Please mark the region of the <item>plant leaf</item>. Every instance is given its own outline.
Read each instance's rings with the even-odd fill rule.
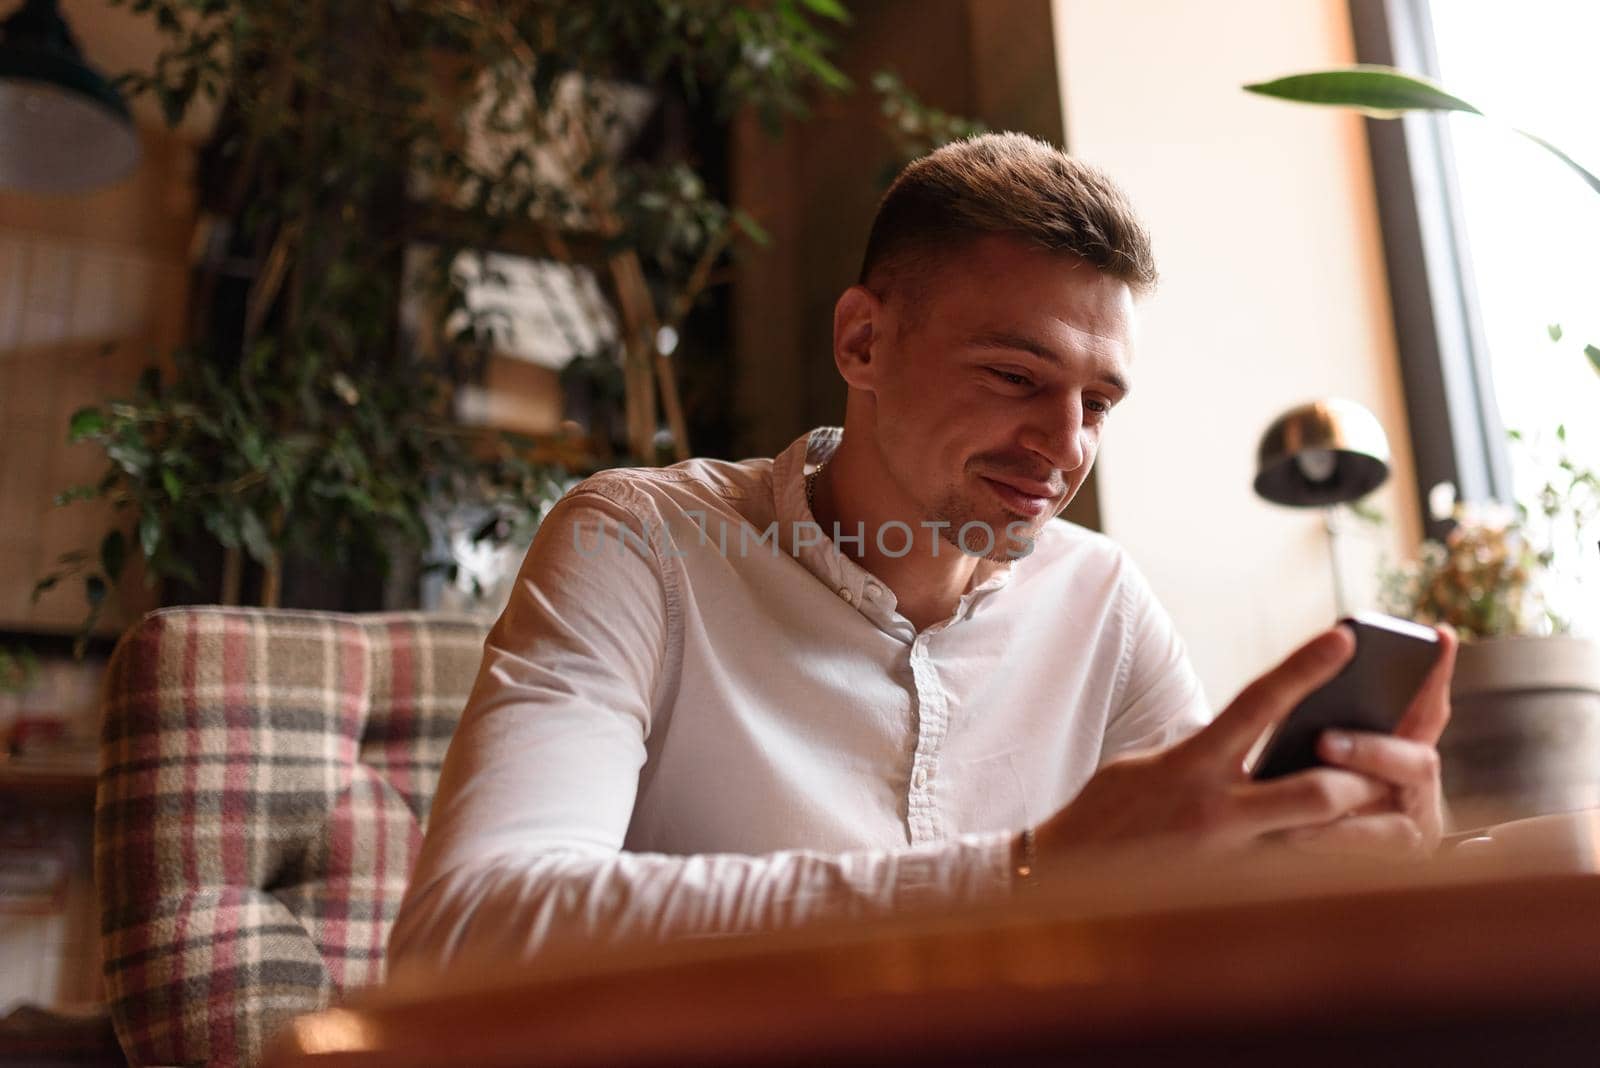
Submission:
[[[162,533],[160,517],[153,511],[146,510],[141,514],[138,525],[138,533],[141,552],[146,560],[152,559],[155,555],[162,539]]]
[[[1515,129],[1517,133],[1547,150],[1574,170],[1595,192],[1600,193],[1600,178],[1582,166],[1555,145],[1532,133],[1521,129]]]
[[[796,42],[791,45],[791,51],[795,59],[827,87],[839,91],[848,90],[852,87],[851,79],[810,46]]]
[[[1593,344],[1585,345],[1584,352],[1597,372],[1600,372],[1600,347]]]
[[[78,484],[70,487],[56,494],[53,503],[57,506],[62,506],[80,500],[88,500],[100,495],[96,486],[88,484]]]
[[[800,0],[806,8],[815,13],[842,23],[850,23],[850,16],[846,8],[837,0]]]
[[[102,568],[111,582],[116,582],[121,576],[126,557],[126,542],[122,530],[114,529],[105,535],[100,545],[100,558]]]
[[[1392,118],[1409,111],[1421,110],[1462,112],[1482,115],[1479,109],[1428,80],[1383,66],[1357,66],[1298,74],[1244,86],[1245,90],[1260,95],[1306,104],[1355,107],[1378,117]]]
[[[266,565],[270,563],[273,555],[271,541],[266,528],[257,512],[247,508],[239,514],[239,530],[244,547],[251,557],[261,564]]]
[[[742,209],[736,209],[733,213],[733,219],[737,226],[753,241],[758,245],[763,246],[771,245],[771,235],[747,212]]]
[[[104,416],[97,407],[85,407],[74,412],[70,418],[68,439],[70,443],[76,443],[84,438],[100,432],[104,429]]]
[[[199,580],[192,566],[181,558],[168,554],[160,561],[159,576],[174,578],[192,587],[199,586]],[[158,576],[158,569],[153,567],[145,572],[144,580],[147,588],[153,587]]]

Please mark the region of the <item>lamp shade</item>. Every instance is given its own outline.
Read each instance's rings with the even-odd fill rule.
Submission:
[[[80,193],[112,182],[128,174],[140,156],[138,137],[129,110],[119,94],[103,77],[86,64],[54,0],[29,0],[0,26],[0,186],[36,193]]]
[[[1295,507],[1317,507],[1349,502],[1365,496],[1383,483],[1389,474],[1390,448],[1381,425],[1369,409],[1353,401],[1334,398],[1301,405],[1280,415],[1265,432],[1258,447],[1255,493],[1269,501]]]

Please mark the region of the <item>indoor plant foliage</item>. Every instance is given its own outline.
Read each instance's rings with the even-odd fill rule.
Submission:
[[[1429,504],[1436,518],[1452,520],[1453,526],[1443,540],[1425,540],[1414,563],[1386,573],[1383,583],[1387,610],[1427,623],[1449,622],[1464,639],[1572,634],[1578,621],[1569,608],[1583,605],[1582,578],[1559,567],[1562,542],[1576,551],[1580,559],[1594,547],[1589,539],[1595,519],[1600,517],[1600,474],[1579,464],[1567,452],[1565,427],[1557,426],[1555,456],[1538,466],[1550,472],[1529,500],[1510,505],[1455,501],[1451,485],[1437,486]],[[1511,441],[1525,449],[1532,447],[1521,432],[1512,431]],[[1562,598],[1563,589],[1578,591]]]
[[[1434,515],[1455,522],[1445,540],[1424,542],[1417,562],[1385,576],[1386,610],[1425,622],[1448,622],[1463,636],[1452,684],[1453,719],[1439,742],[1445,788],[1459,827],[1480,826],[1514,818],[1595,806],[1600,795],[1600,640],[1583,636],[1584,624],[1594,627],[1594,581],[1581,574],[1594,549],[1594,520],[1600,516],[1600,474],[1573,461],[1565,449],[1565,430],[1557,428],[1556,460],[1538,464],[1549,475],[1530,499],[1514,505],[1455,503],[1449,484],[1435,488]],[[1512,435],[1523,449],[1531,446],[1519,434]],[[1559,552],[1564,541],[1577,553]]]
[[[633,151],[643,101],[710,101],[723,116],[753,107],[773,122],[802,110],[808,92],[846,84],[827,59],[824,27],[847,18],[836,0],[554,2],[479,5],[462,0],[387,0],[359,5],[228,0],[116,0],[156,20],[165,42],[153,69],[123,76],[125,91],[153,94],[174,126],[203,98],[221,103],[217,130],[200,161],[201,206],[189,342],[144,377],[137,395],[75,413],[70,435],[104,448],[109,463],[99,482],[65,491],[62,500],[107,496],[130,515],[127,529],[110,531],[96,552],[69,553],[41,589],[81,572],[93,615],[130,558],[143,556],[147,577],[194,582],[187,556],[195,538],[210,535],[228,549],[222,599],[238,597],[241,554],[262,566],[261,602],[275,603],[283,554],[308,553],[335,565],[387,560],[397,547],[433,545],[432,516],[467,501],[491,509],[486,534],[537,519],[566,483],[558,461],[593,461],[588,443],[532,442],[453,424],[454,392],[475,374],[494,339],[494,319],[469,307],[456,265],[467,251],[499,248],[589,269],[601,280],[618,324],[614,351],[584,355],[621,366],[626,411],[623,461],[657,463],[663,408],[668,452],[681,459],[689,448],[670,355],[684,321],[736,236],[761,236],[754,223],[714,197],[689,158]],[[408,300],[425,305],[441,328],[425,337],[408,334],[397,310]]]

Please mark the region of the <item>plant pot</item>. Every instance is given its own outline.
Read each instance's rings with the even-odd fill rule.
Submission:
[[[1568,637],[1512,637],[1462,643],[1452,683],[1452,720],[1439,742],[1444,789],[1455,828],[1472,828],[1544,814],[1600,807],[1600,641]]]

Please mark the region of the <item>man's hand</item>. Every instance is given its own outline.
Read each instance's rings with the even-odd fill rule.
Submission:
[[[1397,856],[1427,855],[1437,847],[1442,833],[1442,802],[1437,742],[1450,718],[1449,694],[1458,641],[1453,629],[1437,626],[1441,648],[1439,658],[1392,736],[1364,732],[1326,732],[1319,742],[1319,755],[1327,763],[1363,774],[1389,785],[1391,797],[1348,817],[1319,827],[1298,829],[1283,836],[1286,843],[1305,851]]]
[[[1207,727],[1168,750],[1121,759],[1102,768],[1070,804],[1035,830],[1039,862],[1047,868],[1075,853],[1140,845],[1204,853],[1235,852],[1267,838],[1287,838],[1302,848],[1317,850],[1416,849],[1439,840],[1438,771],[1432,745],[1448,720],[1448,690],[1455,649],[1454,634],[1441,629],[1443,653],[1394,737],[1362,736],[1347,754],[1323,757],[1336,766],[1311,769],[1266,782],[1251,780],[1243,761],[1264,732],[1282,720],[1306,696],[1333,678],[1354,653],[1354,637],[1346,627],[1336,627],[1305,644],[1272,671],[1253,682]]]

